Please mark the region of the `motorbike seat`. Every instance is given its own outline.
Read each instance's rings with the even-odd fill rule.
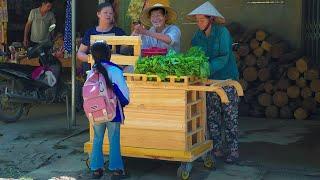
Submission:
[[[17,64],[13,63],[0,63],[0,70],[2,70],[8,72],[18,72],[22,74],[24,74],[31,78],[31,75],[33,71],[35,68],[34,66],[26,65]]]

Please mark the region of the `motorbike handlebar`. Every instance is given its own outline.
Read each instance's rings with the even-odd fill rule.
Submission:
[[[50,49],[53,45],[53,43],[51,42],[42,42],[44,43],[40,43],[35,46],[31,47],[27,50],[27,56],[29,59],[38,57],[39,55],[40,57],[41,52],[42,54],[44,50]]]

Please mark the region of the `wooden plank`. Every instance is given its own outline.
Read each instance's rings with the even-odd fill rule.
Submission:
[[[185,91],[182,89],[173,89],[167,90],[169,89],[148,88],[130,87],[130,94],[131,104],[134,105],[141,105],[140,109],[141,108],[149,106],[153,107],[160,106],[160,107],[167,106],[171,106],[179,108],[180,107],[185,106],[185,104],[186,100],[184,95]]]
[[[220,97],[223,103],[228,103],[229,101],[226,94],[222,88],[221,87],[211,86],[192,86],[194,85],[188,86],[171,86],[165,83],[158,84],[157,86],[153,86],[146,84],[132,83],[128,83],[128,85],[130,89],[139,87],[140,88],[161,89],[174,89],[179,90],[177,89],[184,90],[188,90],[201,91],[212,92],[216,92]],[[243,95],[243,91],[240,91],[238,94],[240,97],[242,93]],[[239,86],[241,89],[242,90],[240,83]]]
[[[159,131],[143,129],[121,129],[121,145],[132,146],[132,147],[151,148],[161,149],[180,150],[188,150],[185,148],[186,138],[185,133],[183,132],[169,131]],[[108,139],[106,135],[104,144],[108,143],[110,141],[105,141]]]
[[[144,113],[143,111],[139,113],[133,113],[125,111],[125,115],[127,120],[125,121],[128,122],[132,120],[137,121],[141,121],[146,123],[148,122],[152,123],[157,121],[162,122],[160,121],[167,122],[172,122],[170,123],[179,122],[184,123],[184,120],[185,116],[179,115],[168,115],[152,113]]]
[[[205,129],[202,127],[198,128],[194,128],[196,129],[191,132],[187,134],[189,135],[186,136],[191,136],[200,132],[201,131],[203,131]]]
[[[112,62],[118,65],[131,65],[135,66],[137,59],[138,61],[139,56],[128,56],[117,54],[112,54],[111,57],[111,62]],[[88,54],[89,58],[88,63],[92,66],[94,63],[94,59],[93,59],[91,54]]]
[[[139,58],[139,56],[128,56],[117,54],[112,54],[111,57],[111,62],[112,62],[118,65],[130,65],[135,66],[136,63]]]
[[[182,112],[184,111],[186,107],[180,107],[168,106],[162,105],[164,106],[156,106],[150,105],[146,106],[142,104],[130,104],[124,108],[125,113],[133,113],[146,112],[150,112],[150,114],[156,114],[171,115],[180,117],[184,117],[186,115]]]
[[[107,42],[110,46],[111,44],[114,52],[116,45],[133,45],[134,47],[134,56],[128,56],[116,54],[112,54],[111,57],[111,61],[116,64],[121,65],[135,65],[141,53],[141,44],[142,42],[140,37],[138,36],[114,36],[96,35],[91,35],[90,38],[90,43],[93,44],[94,42],[102,40]],[[89,57],[89,62],[92,66],[93,64],[92,58]]]
[[[195,147],[189,151],[182,151],[162,149],[151,149],[135,147],[125,146],[121,146],[121,153],[123,156],[130,157],[143,158],[152,159],[156,159],[172,161],[191,162],[200,157],[211,150],[212,150],[213,146],[213,145],[212,141],[206,141],[200,145],[196,147]],[[84,145],[84,151],[87,153],[91,153],[92,149],[92,143],[87,141]],[[109,145],[104,143],[103,148],[103,153],[105,154],[109,154]]]
[[[141,54],[141,45],[136,45],[134,48],[134,56],[140,56]]]
[[[194,99],[195,101],[189,103],[186,105],[191,106],[197,104],[203,100],[204,99],[198,99],[197,101],[195,97]]]
[[[197,130],[196,124],[196,120],[195,119],[191,121],[192,125],[192,129],[191,132],[193,132]],[[190,134],[189,132],[187,136]]]
[[[200,117],[201,117],[201,115],[203,114],[200,113],[196,114],[192,116],[189,116],[191,117],[187,119],[187,122],[191,121]]]
[[[198,82],[200,82],[200,79],[195,77],[189,76],[179,76],[181,77],[175,76],[166,76],[162,81],[161,79],[158,75],[154,75],[138,74],[128,73],[124,73],[124,75],[126,79],[131,78],[131,81],[145,81],[145,83],[153,83],[158,84],[163,82],[172,85],[187,85],[192,84]],[[156,82],[158,83],[155,83]]]
[[[91,35],[90,38],[90,44],[93,44],[94,42],[102,40],[107,42],[110,45],[130,45],[141,46],[142,43],[141,38],[140,36],[114,36],[96,35]]]
[[[140,120],[136,120],[126,119],[124,125],[121,126],[121,128],[126,129],[144,129],[158,131],[163,131],[168,130],[166,131],[184,132],[186,127],[185,122],[184,120],[166,120],[168,121],[160,120],[162,121],[151,119],[153,120],[149,120],[143,121],[143,123],[142,124]]]

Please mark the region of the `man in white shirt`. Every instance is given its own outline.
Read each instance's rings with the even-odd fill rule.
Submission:
[[[43,0],[40,7],[31,10],[29,15],[28,20],[25,26],[24,35],[24,40],[23,42],[25,47],[33,46],[39,43],[43,42],[50,41],[50,34],[49,29],[50,25],[57,23],[53,13],[53,12],[50,11],[52,7],[53,3],[54,0]],[[29,35],[31,29],[31,35],[29,40]]]

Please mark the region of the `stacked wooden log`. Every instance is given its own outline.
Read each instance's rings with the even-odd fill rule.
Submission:
[[[228,28],[235,41],[241,43],[235,54],[238,60],[238,65],[240,73],[240,81],[245,91],[245,95],[241,102],[240,109],[240,115],[248,116],[274,118],[297,119],[306,119],[315,112],[320,103],[320,86],[319,71],[318,67],[311,65],[306,57],[304,57],[298,52],[291,49],[287,42],[276,36],[268,33],[262,30],[245,30],[239,24],[233,23],[228,26]]]

